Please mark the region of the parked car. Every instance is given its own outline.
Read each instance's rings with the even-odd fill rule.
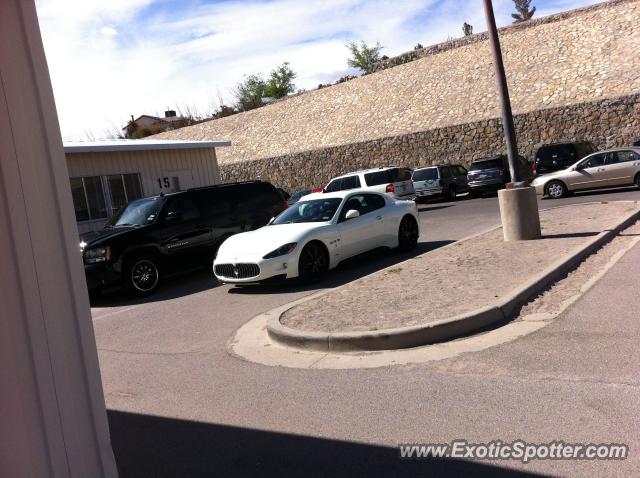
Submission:
[[[640,147],[633,147],[629,148],[618,148],[600,152],[590,155],[564,170],[538,177],[532,183],[538,194],[547,196],[553,199],[560,198],[573,191],[631,185],[635,184],[640,187]]]
[[[443,165],[431,166],[414,170],[412,177],[417,199],[433,197],[444,197],[452,200],[455,199],[458,193],[464,193],[469,191],[467,176],[468,170],[461,165],[456,164],[452,165]]]
[[[282,197],[284,201],[288,201],[291,195],[286,191],[283,189],[278,187],[276,189],[280,194]]]
[[[298,191],[293,193],[287,200],[287,204],[290,206],[295,203],[299,201],[302,197],[312,193],[312,190],[304,190],[302,191]]]
[[[371,191],[380,192],[389,194],[396,199],[413,199],[415,195],[413,184],[411,180],[411,173],[407,168],[391,167],[381,167],[383,168],[368,169],[347,174],[333,179],[325,186],[324,191],[327,193],[359,188]]]
[[[505,187],[507,183],[511,182],[511,177],[506,154],[497,156],[473,161],[470,166],[467,177],[470,194],[474,196],[489,192],[494,192]],[[533,175],[525,159],[520,156],[517,165],[524,181],[529,180]]]
[[[214,274],[223,283],[246,284],[293,278],[309,281],[318,279],[345,259],[378,247],[398,248],[403,251],[415,249],[419,235],[419,224],[417,207],[413,201],[398,201],[383,193],[362,190],[327,193],[318,193],[307,196],[281,214],[267,226],[255,231],[235,235],[226,240],[221,246],[214,262]]]
[[[210,265],[218,247],[228,236],[262,227],[287,207],[280,194],[269,182],[254,181],[206,187],[136,200],[125,206],[121,211],[111,218],[102,230],[81,235],[81,246],[88,288],[93,293],[105,286],[120,283],[131,293],[141,295],[153,292],[165,274],[200,265]]]
[[[585,141],[574,142],[558,143],[544,145],[537,149],[534,155],[532,167],[532,172],[536,175],[549,174],[547,173],[565,169],[588,155],[593,153],[597,150],[592,143]]]

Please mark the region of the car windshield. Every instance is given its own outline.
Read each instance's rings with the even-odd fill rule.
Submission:
[[[412,179],[414,181],[420,181],[433,180],[438,179],[438,172],[437,168],[428,168],[430,169],[425,169],[414,171]]]
[[[149,224],[154,222],[158,215],[163,202],[158,198],[147,198],[134,201],[130,203],[111,218],[106,225],[107,228],[112,227],[137,226]]]
[[[277,225],[295,223],[324,222],[330,221],[335,214],[342,200],[341,198],[328,198],[326,199],[318,199],[298,202],[288,208],[277,217],[272,224]]]
[[[470,165],[470,171],[473,171],[489,169],[502,168],[503,166],[503,161],[499,158],[495,158],[497,159],[492,159],[479,161],[475,162]]]

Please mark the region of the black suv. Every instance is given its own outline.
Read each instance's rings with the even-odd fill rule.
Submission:
[[[468,184],[471,196],[477,196],[483,193],[496,191],[504,188],[507,183],[511,182],[508,160],[506,155],[500,155],[494,157],[486,158],[474,161],[471,163],[467,177]],[[527,162],[521,155],[516,166],[518,166],[522,181],[530,180],[532,175]]]
[[[595,147],[592,143],[584,141],[579,142],[557,143],[545,145],[538,148],[534,156],[532,167],[532,172],[536,175],[541,175],[568,168],[581,159],[597,151]]]
[[[254,181],[211,186],[136,200],[130,203],[110,219],[102,230],[81,235],[81,246],[87,282],[90,293],[97,293],[102,287],[120,282],[127,290],[138,296],[154,292],[164,274],[210,264],[219,246],[225,239],[234,234],[262,227],[286,208],[286,204],[278,191],[268,182]]]

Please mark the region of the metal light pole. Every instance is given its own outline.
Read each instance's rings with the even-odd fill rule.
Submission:
[[[536,239],[541,237],[541,232],[535,187],[529,187],[521,181],[517,144],[507,82],[493,8],[491,0],[484,0],[484,5],[489,37],[493,56],[496,74],[496,82],[500,99],[502,117],[511,181],[507,188],[498,192],[504,240],[511,241]]]
[[[503,60],[501,50],[495,18],[491,0],[484,0],[484,6],[490,41],[496,73],[496,80],[501,106],[502,118],[510,172],[512,184],[521,182],[520,172],[517,164],[518,160],[518,151],[512,112]]]

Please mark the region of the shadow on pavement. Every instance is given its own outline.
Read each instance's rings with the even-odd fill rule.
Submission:
[[[293,476],[322,477],[454,476],[459,477],[530,477],[543,476],[526,472],[516,471],[492,465],[454,459],[401,460],[397,448],[221,425],[136,414],[109,410],[108,414],[112,443],[120,478],[281,477]]]
[[[205,268],[183,273],[166,278],[160,286],[157,292],[149,296],[143,297],[133,297],[129,296],[120,288],[113,288],[105,291],[97,297],[91,299],[91,307],[113,307],[140,304],[168,300],[190,295],[220,286],[211,269]]]
[[[428,204],[421,204],[423,205],[418,205],[418,211],[421,212],[426,212],[453,207],[457,204],[451,204],[439,205],[431,206]]]
[[[556,239],[569,238],[588,237],[595,236],[599,234],[599,232],[580,232],[576,233],[572,233],[554,234],[547,234],[540,237],[543,239]]]
[[[326,277],[317,283],[307,284],[300,284],[294,280],[273,284],[238,286],[230,288],[228,293],[235,294],[278,294],[282,293],[312,291],[336,287],[343,285],[380,270],[449,244],[456,241],[445,241],[420,242],[414,251],[403,253],[386,249],[378,249],[349,259],[339,264],[337,268],[329,272]]]

